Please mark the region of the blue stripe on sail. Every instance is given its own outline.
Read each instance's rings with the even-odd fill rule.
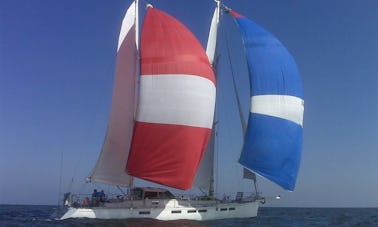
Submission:
[[[243,39],[246,50],[246,55],[250,72],[252,74],[251,81],[251,95],[277,94],[284,95],[290,95],[303,98],[303,92],[299,75],[296,64],[291,55],[278,39],[260,26],[248,19],[243,17],[235,18],[239,26]]]
[[[249,118],[249,128],[247,132],[244,147],[239,162],[244,166],[256,173],[276,183],[285,189],[293,191],[294,190],[301,157],[302,135],[302,127],[290,121],[274,117],[258,114],[251,114]]]
[[[290,190],[294,190],[295,185],[301,158],[302,136],[302,129],[301,125],[285,119],[266,115],[259,113],[250,113],[247,131],[245,138],[245,142],[239,162],[247,168],[262,176],[263,176],[276,183],[285,189]],[[295,61],[280,41],[267,31],[249,19],[236,15],[235,19],[241,32],[244,44],[250,77],[251,96],[266,95],[284,95],[297,97],[303,99],[303,92],[300,78]],[[291,113],[298,110],[282,108],[282,111],[288,111]],[[272,102],[266,105],[273,105],[272,108],[276,108]]]

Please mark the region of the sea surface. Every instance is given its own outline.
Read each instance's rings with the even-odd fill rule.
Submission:
[[[149,219],[110,220],[77,219],[61,220],[57,220],[53,217],[57,210],[57,206],[29,205],[0,205],[0,226],[139,226],[163,226],[167,227],[176,226],[184,226],[188,227],[197,226],[267,226],[275,226],[279,227],[294,226],[349,226],[361,226],[365,227],[374,226],[378,226],[378,208],[273,208],[263,207],[259,209],[259,215],[255,218],[233,219],[228,219],[209,221],[191,221],[187,220],[173,221],[161,221]]]

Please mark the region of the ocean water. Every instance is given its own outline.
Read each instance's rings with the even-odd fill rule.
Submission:
[[[27,205],[0,205],[0,226],[136,226],[163,226],[167,227],[176,226],[184,226],[188,227],[197,226],[267,226],[288,227],[296,226],[300,227],[305,226],[360,226],[365,227],[374,226],[378,226],[378,208],[271,208],[263,207],[259,209],[259,215],[255,218],[233,219],[227,219],[201,222],[197,221],[182,220],[176,221],[161,221],[149,219],[110,220],[77,219],[61,220],[56,220],[53,216],[58,207],[53,206]]]

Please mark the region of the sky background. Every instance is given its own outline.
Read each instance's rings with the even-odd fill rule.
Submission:
[[[105,135],[110,108],[119,29],[125,12],[131,0],[94,1],[0,0],[0,204],[57,204],[60,193],[67,190],[87,190],[88,185],[82,184],[83,180],[91,170],[97,160]],[[283,199],[267,203],[273,206],[340,207],[378,207],[378,0],[354,1],[350,0],[318,1],[280,0],[230,0],[223,3],[255,21],[277,36],[289,50],[297,62],[302,77],[305,96],[304,137],[302,162],[295,192],[286,192],[265,179],[259,179],[259,188],[264,196],[271,197],[280,194]],[[214,4],[212,0],[155,0],[150,2],[156,7],[176,17],[190,29],[205,47]],[[226,171],[222,177],[224,183],[219,188],[226,188],[233,184],[234,176]]]

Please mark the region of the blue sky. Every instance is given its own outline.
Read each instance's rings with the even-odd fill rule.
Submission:
[[[114,68],[119,28],[125,11],[131,0],[97,1],[1,0],[0,5],[0,203],[35,204],[56,204],[58,199],[61,157],[63,153],[63,172],[62,191],[72,188],[79,190],[86,187],[79,184],[90,171],[96,161],[103,142],[110,109]],[[304,136],[303,155],[296,190],[290,193],[286,192],[264,179],[260,179],[259,186],[266,197],[282,194],[281,201],[271,201],[270,205],[285,206],[305,206],[338,207],[343,206],[374,207],[378,206],[378,58],[378,2],[374,0],[354,1],[350,0],[342,1],[257,0],[241,1],[224,1],[224,3],[236,11],[252,19],[274,34],[285,44],[296,60],[302,76],[305,96]],[[205,45],[214,3],[210,0],[181,1],[155,0],[150,3],[181,20],[198,38]],[[225,174],[223,187],[227,187],[235,176]]]

